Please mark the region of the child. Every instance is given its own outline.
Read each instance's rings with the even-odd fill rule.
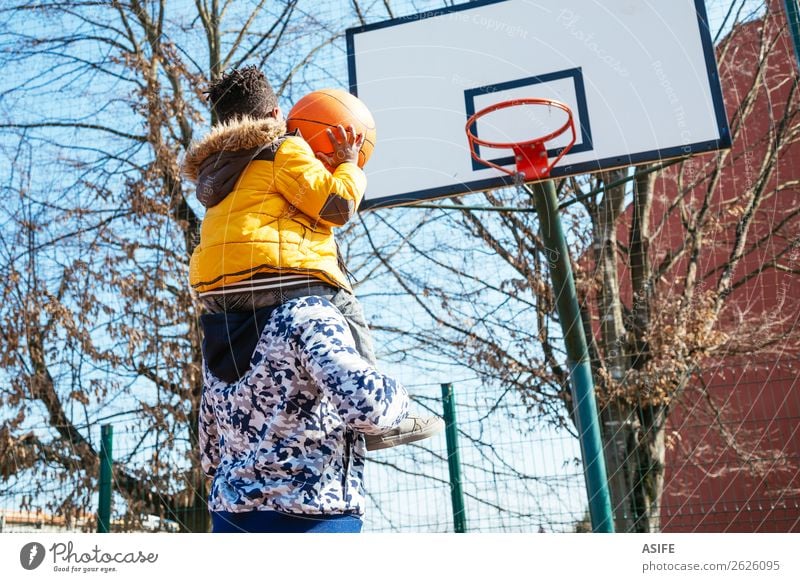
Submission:
[[[228,72],[207,91],[215,118],[211,133],[191,146],[184,161],[184,174],[197,183],[197,198],[207,209],[201,229],[200,241],[190,260],[190,282],[208,312],[245,312],[279,304],[296,297],[317,296],[329,299],[347,320],[358,351],[372,366],[376,363],[363,310],[353,295],[332,229],[346,224],[356,211],[366,189],[366,177],[356,163],[363,136],[357,136],[351,128],[329,133],[334,150],[333,158],[319,157],[336,170],[329,172],[300,135],[288,135],[274,92],[261,71],[252,66]],[[397,428],[379,435],[367,435],[366,446],[369,451],[424,439],[443,430],[442,419],[409,416]],[[232,382],[242,376],[248,367],[250,352],[243,355],[226,381]]]

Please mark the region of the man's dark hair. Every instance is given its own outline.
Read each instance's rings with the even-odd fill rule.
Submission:
[[[273,110],[278,104],[274,91],[263,73],[254,66],[247,66],[240,69],[232,69],[210,85],[207,94],[212,110],[216,116],[217,123],[224,123],[246,116],[258,119],[270,117]]]

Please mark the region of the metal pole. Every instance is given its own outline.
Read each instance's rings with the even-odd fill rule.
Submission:
[[[587,345],[581,318],[568,250],[558,211],[558,203],[554,182],[547,180],[523,186],[533,197],[539,216],[541,237],[546,250],[559,318],[563,332],[569,367],[580,442],[584,463],[584,470],[593,532],[613,533],[613,519],[593,384]]]
[[[451,499],[453,511],[454,529],[455,533],[466,533],[466,517],[461,478],[459,454],[457,440],[457,429],[453,385],[448,383],[441,385],[444,415],[444,419],[446,423],[446,439],[448,455],[448,462],[451,490]]]
[[[111,503],[112,493],[113,433],[113,425],[101,425],[100,475],[99,481],[98,517],[97,528],[97,533],[108,533],[110,529]]]
[[[798,0],[785,0],[785,5],[788,25],[793,42],[798,68],[800,68],[800,9],[798,6]]]

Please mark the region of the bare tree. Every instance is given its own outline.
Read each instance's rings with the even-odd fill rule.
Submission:
[[[339,85],[344,71],[323,69],[347,25],[395,14],[397,3],[347,2],[351,23],[325,11],[326,3],[198,0],[181,14],[166,0],[92,1],[20,0],[0,8],[0,60],[10,74],[0,87],[0,140],[6,204],[0,210],[0,256],[5,276],[0,284],[0,473],[3,491],[13,492],[27,483],[25,506],[46,498],[49,508],[69,518],[88,508],[97,465],[97,424],[122,420],[124,454],[117,457],[114,476],[133,522],[141,512],[177,519],[185,529],[206,530],[205,483],[197,467],[195,425],[200,382],[199,310],[187,288],[187,267],[200,219],[190,187],[180,181],[177,162],[196,131],[211,119],[201,95],[205,83],[228,67],[250,62],[262,66],[285,99],[322,78]],[[563,200],[582,199],[564,209],[572,234],[599,392],[618,529],[657,530],[666,418],[697,369],[722,355],[767,352],[779,342],[796,343],[796,321],[779,317],[767,320],[741,306],[736,292],[767,272],[797,275],[797,210],[766,220],[778,196],[797,191],[787,154],[796,136],[796,78],[773,60],[785,44],[771,7],[764,25],[736,27],[718,49],[724,76],[736,78],[738,92],[727,104],[736,146],[730,153],[706,157],[636,179],[634,190],[608,187],[620,174],[576,178],[558,184]],[[411,296],[431,323],[424,326],[390,310],[378,315],[387,356],[422,367],[458,362],[522,398],[534,416],[566,430],[572,430],[570,393],[548,275],[531,202],[512,190],[484,193],[490,205],[516,205],[523,213],[484,213],[467,209],[455,214],[435,210],[381,211],[367,214],[344,233],[348,263],[368,292]],[[478,469],[534,482],[497,453],[491,442],[475,437],[486,464]],[[740,176],[744,166],[751,178],[718,197],[727,176]],[[741,18],[743,2],[735,0],[729,18]],[[755,43],[736,42],[737,36],[755,31]],[[787,296],[786,313],[797,313],[794,297]]]
[[[671,166],[668,162],[636,168],[634,180],[618,184],[634,170],[621,170],[559,181],[557,185],[572,238],[573,253],[596,383],[617,531],[658,531],[664,482],[666,421],[688,385],[702,382],[704,368],[798,348],[798,297],[784,297],[781,313],[767,316],[744,293],[763,277],[783,277],[797,285],[800,230],[796,141],[799,133],[797,78],[780,2],[768,2],[760,18],[752,19],[752,2],[730,2],[725,35],[717,50],[733,142],[732,150],[696,157]],[[475,200],[453,199],[463,210],[453,212],[432,210],[378,211],[364,218],[378,261],[372,264],[413,297],[432,325],[399,325],[394,317],[378,327],[398,338],[398,358],[408,358],[411,349],[420,360],[457,358],[490,382],[513,388],[525,399],[531,412],[543,421],[572,431],[570,392],[544,254],[531,201],[516,190],[499,190],[482,194],[491,207],[517,206],[518,212],[490,212],[474,209]],[[744,451],[758,444],[741,435],[722,435]],[[437,222],[440,236],[421,224]]]
[[[186,530],[206,531],[205,483],[196,458],[196,415],[201,388],[199,310],[188,290],[188,260],[196,242],[200,220],[190,184],[181,183],[178,159],[210,116],[202,92],[207,82],[227,68],[249,63],[261,66],[285,97],[308,86],[308,66],[340,39],[347,23],[333,19],[329,10],[310,11],[297,0],[239,2],[195,0],[190,11],[166,0],[54,1],[5,2],[0,12],[0,60],[8,74],[0,92],[0,137],[5,175],[0,258],[5,275],[0,286],[0,340],[2,417],[0,421],[0,464],[5,491],[13,493],[15,484],[31,483],[29,499],[48,497],[48,509],[68,516],[94,504],[87,494],[96,478],[98,423],[117,420],[118,448],[114,477],[132,520],[145,512],[178,520]],[[42,494],[55,480],[73,484],[56,496]],[[316,74],[332,83],[338,71],[316,70]]]

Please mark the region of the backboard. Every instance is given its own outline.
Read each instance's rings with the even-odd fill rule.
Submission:
[[[469,115],[497,102],[520,98],[548,98],[567,103],[576,119],[577,139],[574,146],[555,167],[551,175],[558,177],[665,159],[730,147],[730,138],[703,0],[481,0],[347,30],[350,90],[365,102],[376,119],[377,145],[366,170],[370,185],[362,208],[396,205],[508,185],[513,178],[473,161],[464,128]],[[487,115],[475,128],[480,137],[497,141],[527,141],[564,123],[563,112],[546,108],[511,108]],[[513,169],[510,150],[480,151],[481,156]],[[559,140],[548,143],[549,155],[558,154]]]

